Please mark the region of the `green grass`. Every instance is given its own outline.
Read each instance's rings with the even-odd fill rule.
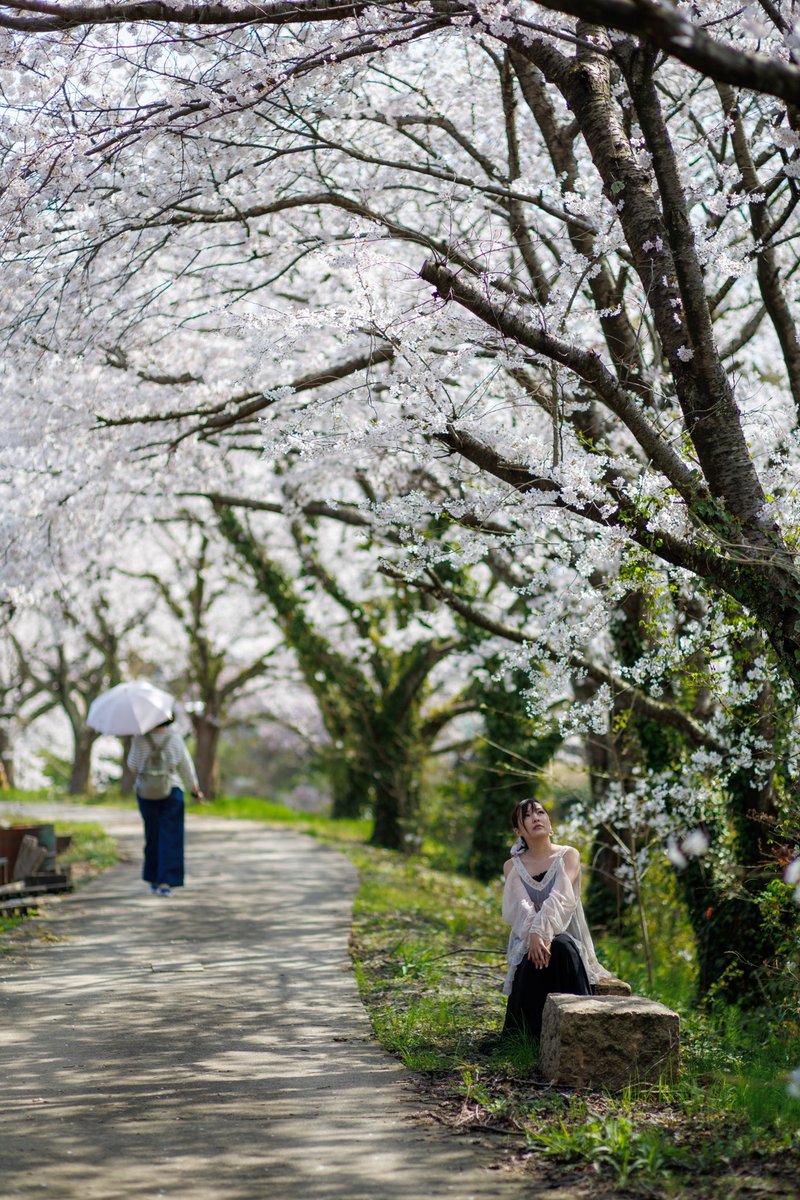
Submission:
[[[115,863],[118,857],[116,842],[100,825],[93,822],[57,821],[55,825],[56,835],[71,835],[72,841],[68,850],[58,856],[58,866],[74,866],[80,864],[88,874],[97,874]]]
[[[188,806],[189,811],[215,816],[239,819],[247,819],[269,824],[288,826],[321,838],[329,838],[337,842],[364,842],[370,837],[372,822],[368,819],[335,820],[323,814],[299,812],[280,803],[254,797],[240,797],[230,798],[223,797],[201,804],[192,803]]]

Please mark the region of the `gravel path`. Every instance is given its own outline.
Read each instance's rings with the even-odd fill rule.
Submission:
[[[300,834],[195,815],[188,822],[187,887],[167,899],[149,895],[139,877],[141,830],[137,813],[61,805],[26,807],[25,816],[101,821],[118,839],[128,858],[72,896],[52,901],[34,924],[45,936],[22,941],[19,952],[0,960],[0,1191],[6,1200],[46,1196],[62,1200],[145,1200],[166,1196],[184,1200],[401,1200],[511,1200],[528,1192],[523,1182],[490,1167],[492,1153],[476,1140],[454,1136],[420,1120],[402,1069],[375,1044],[348,964],[347,941],[356,874],[347,859]]]

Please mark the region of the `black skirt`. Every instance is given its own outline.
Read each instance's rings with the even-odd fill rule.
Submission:
[[[540,1038],[544,1005],[548,994],[556,992],[590,996],[592,990],[584,965],[573,938],[566,934],[559,934],[553,938],[550,949],[550,962],[546,968],[537,968],[526,956],[516,969],[506,1011],[503,1033],[522,1032],[536,1040]]]

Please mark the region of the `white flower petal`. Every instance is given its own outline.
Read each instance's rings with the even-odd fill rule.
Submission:
[[[677,845],[677,841],[674,837],[670,837],[667,842],[666,853],[668,859],[677,869],[683,869],[687,864],[688,860]]]
[[[708,851],[710,843],[709,839],[706,833],[700,829],[696,829],[687,835],[682,844],[682,849],[685,854],[690,857],[701,857]]]
[[[800,883],[800,857],[793,860],[786,868],[784,874],[785,882],[790,885]]]

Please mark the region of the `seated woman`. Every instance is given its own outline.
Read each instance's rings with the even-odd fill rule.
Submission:
[[[598,963],[581,904],[581,864],[578,852],[573,848],[552,843],[552,826],[547,812],[537,800],[525,800],[516,805],[511,819],[518,838],[504,867],[503,919],[511,926],[508,948],[509,969],[503,989],[508,1001],[503,1034],[520,1031],[538,1040],[541,1033],[542,1015],[547,995],[554,991],[588,996],[597,980],[611,975]]]

